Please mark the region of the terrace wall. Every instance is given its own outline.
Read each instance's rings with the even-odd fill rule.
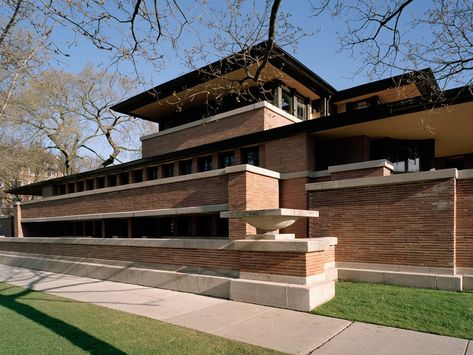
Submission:
[[[290,119],[278,109],[271,105],[265,102],[260,103],[204,119],[196,123],[180,126],[177,128],[142,137],[142,155],[144,158],[193,147],[234,137],[238,137],[244,135],[294,123],[294,121]]]

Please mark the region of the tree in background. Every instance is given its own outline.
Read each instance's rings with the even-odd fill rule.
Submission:
[[[129,83],[103,71],[97,71],[89,66],[76,75],[60,70],[47,70],[40,75],[31,79],[21,90],[10,107],[9,116],[14,125],[23,129],[35,142],[58,154],[63,164],[63,174],[69,174],[80,171],[84,162],[96,162],[96,165],[107,166],[116,161],[120,162],[120,155],[124,153],[135,153],[139,151],[136,140],[145,126],[141,121],[125,115],[120,115],[110,110],[111,104],[121,100],[126,96],[129,89]]]

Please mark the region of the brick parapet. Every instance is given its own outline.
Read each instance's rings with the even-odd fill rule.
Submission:
[[[68,242],[65,238],[61,238],[56,241],[46,238],[26,238],[21,241],[0,242],[0,251],[9,252],[16,252],[61,257],[71,257],[80,258],[84,261],[105,260],[123,262],[131,262],[161,268],[165,265],[174,266],[197,267],[206,270],[223,270],[294,277],[307,277],[324,273],[328,264],[334,264],[334,246],[331,241],[326,246],[306,249],[295,246],[287,251],[277,251],[269,245],[266,250],[253,251],[249,241],[244,245],[235,246],[232,241],[196,241],[194,246],[192,241],[185,240],[181,243],[177,240],[170,240],[171,247],[166,247],[164,242],[157,241],[157,246],[153,240],[139,240],[140,244],[132,241],[116,239],[112,240],[93,239],[89,238],[80,240],[72,239]]]

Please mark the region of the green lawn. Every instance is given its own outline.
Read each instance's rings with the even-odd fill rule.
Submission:
[[[55,296],[40,292],[36,292],[0,282],[0,354],[109,354],[276,354],[273,351],[182,328],[151,319]]]
[[[384,325],[413,330],[470,339],[473,339],[473,292],[456,292],[364,283],[338,282],[336,288],[336,297],[329,302],[311,311],[316,314],[351,320]]]

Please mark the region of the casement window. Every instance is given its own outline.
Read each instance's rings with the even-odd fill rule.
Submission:
[[[127,172],[122,172],[124,173],[120,173],[119,178],[120,176],[120,184],[123,185],[129,184],[129,173]]]
[[[233,166],[235,163],[235,156],[233,151],[228,151],[230,152],[223,152],[219,154],[219,168],[224,168],[229,166]]]
[[[198,171],[201,172],[208,171],[213,169],[213,157],[211,156],[207,156],[203,157],[200,157],[197,159],[198,163]]]
[[[147,168],[147,179],[150,180],[154,180],[158,179],[158,166],[152,166]]]
[[[188,160],[184,160],[179,162],[179,173],[180,175],[184,175],[191,174],[192,172],[192,160],[190,159]]]
[[[259,146],[256,146],[252,147],[244,148],[241,150],[242,154],[242,158],[243,164],[247,164],[257,166],[259,166]]]
[[[163,176],[164,178],[173,177],[174,175],[174,163],[168,163],[170,164],[165,164],[162,166],[162,170]]]
[[[377,95],[372,97],[361,100],[353,102],[347,102],[346,105],[346,111],[352,111],[364,109],[376,106],[380,104],[380,101]]]
[[[141,169],[133,171],[132,176],[133,174],[133,182],[135,183],[144,181],[143,180],[143,171],[144,170]]]
[[[283,110],[292,115],[300,119],[305,120],[309,119],[309,116],[311,109],[310,101],[304,97],[298,94],[296,90],[290,89],[282,85],[281,85],[275,89],[274,98],[274,104]]]

